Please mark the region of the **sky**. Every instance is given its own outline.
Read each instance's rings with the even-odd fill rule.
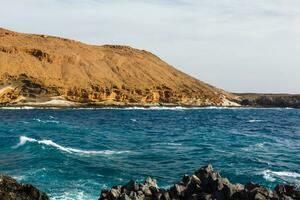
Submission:
[[[54,35],[78,40],[91,44],[120,44],[150,51],[175,67],[203,81],[231,92],[296,93],[300,93],[300,0],[294,0],[159,0],[10,0],[0,0],[0,26],[9,29],[20,32],[37,33]]]

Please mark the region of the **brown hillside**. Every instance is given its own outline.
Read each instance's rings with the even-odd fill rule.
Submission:
[[[142,105],[155,103],[181,105],[225,105],[230,104],[227,99],[231,100],[234,96],[215,88],[189,76],[177,70],[156,56],[149,52],[125,46],[110,45],[98,46],[89,45],[75,41],[52,36],[18,33],[3,29],[0,29],[0,103],[5,104],[36,102],[48,101],[52,99],[61,99],[76,102],[114,104],[128,105],[133,104],[138,104]]]

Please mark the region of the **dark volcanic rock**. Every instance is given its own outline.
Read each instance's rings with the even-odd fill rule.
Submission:
[[[47,200],[49,199],[47,195],[39,190],[33,186],[29,184],[20,184],[15,180],[12,178],[8,176],[2,175],[0,175],[0,200]]]
[[[143,184],[139,184],[134,181],[131,181],[127,184],[123,186],[116,186],[109,190],[102,190],[99,200],[119,200],[123,199],[142,200],[300,200],[300,190],[293,186],[283,185],[279,185],[272,191],[260,185],[252,183],[249,183],[245,185],[230,183],[228,179],[222,178],[218,172],[214,171],[211,165],[209,165],[199,169],[191,176],[185,175],[182,179],[167,190],[162,189],[158,187],[154,179],[148,178],[146,180]]]
[[[261,107],[283,107],[283,108],[287,107],[296,108],[300,108],[300,95],[284,94],[235,94],[237,95],[241,98],[239,102],[242,106]]]

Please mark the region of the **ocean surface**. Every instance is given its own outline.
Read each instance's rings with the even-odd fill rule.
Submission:
[[[97,199],[102,188],[110,187],[117,184],[125,184],[131,179],[142,180],[150,175],[158,180],[159,185],[163,187],[170,186],[185,174],[190,174],[200,167],[211,163],[224,177],[228,177],[231,182],[245,183],[253,181],[271,188],[280,183],[286,183],[300,186],[300,109],[225,109],[215,108],[187,109],[178,107],[170,109],[162,108],[140,109],[136,108],[124,109],[0,109],[0,173],[4,173],[12,176],[23,183],[30,183],[48,193],[52,200],[86,200]]]

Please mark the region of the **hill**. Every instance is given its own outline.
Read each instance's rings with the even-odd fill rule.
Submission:
[[[73,105],[77,104],[100,105],[173,105],[196,106],[235,106],[238,97],[200,81],[174,68],[150,52],[133,48],[127,46],[109,45],[98,46],[88,45],[77,41],[51,36],[19,33],[0,28],[0,104],[5,105]]]

